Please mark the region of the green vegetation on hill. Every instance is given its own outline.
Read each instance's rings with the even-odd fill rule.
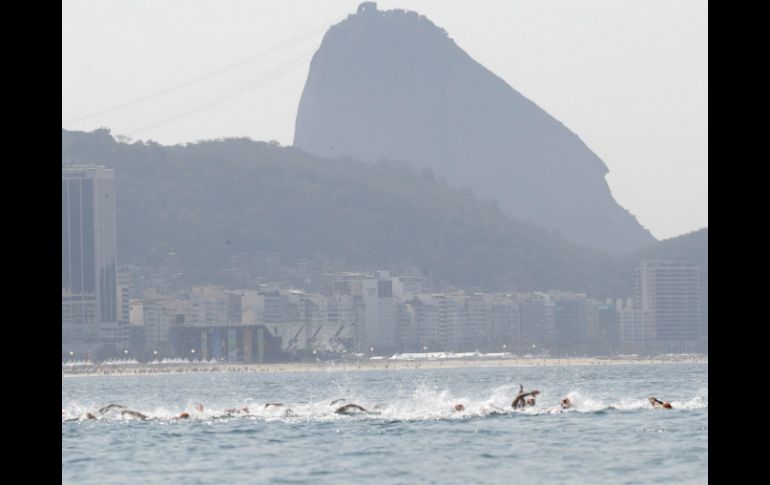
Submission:
[[[417,171],[404,163],[389,160],[369,165],[349,159],[324,159],[291,147],[279,147],[246,139],[229,139],[166,147],[152,142],[117,143],[106,129],[85,133],[62,130],[62,163],[99,163],[116,170],[119,255],[121,263],[158,265],[167,252],[174,251],[193,282],[217,281],[219,272],[229,265],[232,254],[279,251],[285,259],[316,256],[343,257],[349,262],[381,269],[399,263],[410,263],[459,286],[519,290],[556,289],[584,291],[597,296],[623,295],[627,283],[619,280],[615,263],[600,253],[569,244],[559,234],[528,224],[509,220],[493,203],[478,201],[471,191],[448,188],[428,170]]]
[[[661,241],[659,243],[643,248],[632,253],[626,258],[630,261],[635,262],[648,259],[683,260],[695,262],[702,265],[707,264],[708,258],[708,227],[679,236]]]
[[[507,290],[563,289],[586,292],[595,297],[632,295],[634,267],[643,259],[692,260],[708,270],[708,228],[664,241],[616,259],[569,243],[556,233],[532,225],[510,220],[491,202],[478,201],[471,191],[448,188],[428,168],[418,172],[403,162],[387,161],[371,164],[345,159],[324,159],[296,149],[243,139],[208,141],[182,146],[162,146],[153,142],[117,143],[106,129],[85,133],[62,130],[62,163],[98,163],[116,170],[119,255],[121,263],[159,265],[168,251],[175,251],[193,283],[217,282],[235,253],[278,252],[287,259],[317,256],[342,257],[351,263],[379,269],[407,262],[460,286]]]

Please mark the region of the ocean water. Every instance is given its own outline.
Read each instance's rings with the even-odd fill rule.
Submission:
[[[288,373],[215,373],[132,376],[62,377],[62,483],[203,483],[442,483],[708,483],[708,364],[670,364],[662,365],[563,366]],[[117,408],[93,420],[77,419],[112,402],[146,414],[150,419],[144,421],[121,415]],[[516,412],[509,407],[520,386],[541,391],[535,406]],[[370,414],[338,415],[330,402],[339,398],[369,409]],[[646,398],[652,395],[672,403],[674,410],[652,409]],[[559,413],[558,402],[568,394],[576,404],[573,409]],[[227,416],[225,409],[246,406],[249,413]],[[172,419],[184,410],[192,416],[189,420]],[[287,407],[264,407],[265,402],[283,402]],[[452,410],[457,402],[465,406],[464,412]],[[196,403],[203,403],[203,411],[196,410]]]

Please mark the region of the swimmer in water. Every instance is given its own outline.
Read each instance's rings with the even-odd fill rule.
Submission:
[[[653,396],[654,397],[649,397],[649,400],[653,407],[654,408],[659,408],[672,409],[672,405],[668,402],[665,402],[660,400]]]
[[[354,414],[358,412],[369,413],[366,409],[356,404],[351,403],[342,406],[335,410],[335,414]]]
[[[97,414],[103,415],[112,409],[121,409],[121,416],[126,416],[126,415],[144,420],[148,419],[148,417],[141,413],[127,409],[126,406],[115,404],[110,404],[97,410]],[[62,417],[67,421],[73,421],[85,419],[88,420],[98,420],[97,416],[87,411],[82,417],[66,419],[66,414],[63,410]]]
[[[85,414],[80,417],[68,418],[63,414],[64,421],[69,422],[73,421],[88,420],[97,420],[98,418],[90,412],[86,412]]]
[[[186,412],[182,412],[178,417],[172,419],[188,419],[190,418],[190,414]]]
[[[104,414],[108,411],[112,409],[120,409],[124,410],[127,409],[126,406],[121,405],[112,403],[99,409],[97,412],[100,414]]]
[[[123,417],[127,416],[144,420],[149,418],[145,415],[136,411],[130,410],[125,406],[113,403],[103,407],[96,412],[103,415],[112,409],[121,409],[121,416]],[[92,419],[91,417],[87,419]]]
[[[126,416],[137,418],[143,420],[147,420],[148,416],[136,411],[126,409],[121,412],[121,416],[125,417]]]
[[[464,411],[465,409],[464,405],[459,403],[453,406],[453,410],[459,412]]]
[[[224,411],[226,415],[230,416],[234,414],[248,414],[249,412],[249,408],[245,406],[241,408],[233,408],[227,409]]]
[[[570,409],[573,405],[572,401],[567,397],[565,397],[561,400],[560,405],[563,410]]]
[[[288,407],[282,403],[278,402],[269,402],[264,405],[264,409],[273,409],[271,408],[283,409],[284,416],[296,416],[292,409]]]
[[[520,385],[520,389],[518,394],[512,402],[512,408],[523,408],[527,405],[534,406],[535,402],[534,396],[538,395],[541,392],[538,390],[534,390],[530,392],[525,393],[523,389],[523,385]]]

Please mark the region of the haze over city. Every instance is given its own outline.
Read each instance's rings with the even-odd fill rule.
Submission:
[[[708,115],[707,2],[700,1],[572,2],[511,2],[491,0],[472,4],[455,1],[379,1],[379,8],[416,10],[447,31],[460,48],[574,131],[609,167],[608,181],[614,197],[660,240],[708,226]],[[173,144],[240,135],[292,145],[296,112],[311,57],[328,26],[338,22],[357,7],[358,1],[282,2],[229,0],[221,2],[105,2],[66,0],[62,6],[62,127],[84,131],[106,126],[115,134]],[[78,121],[71,121],[193,81],[255,55],[262,56],[255,61],[122,109]]]
[[[707,3],[689,1],[355,1],[116,1],[64,0],[62,21],[62,483],[511,483],[511,477],[536,483],[708,483],[708,402]]]

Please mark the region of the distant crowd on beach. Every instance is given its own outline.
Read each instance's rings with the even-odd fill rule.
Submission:
[[[107,366],[95,364],[76,366],[62,366],[62,375],[118,375],[122,374],[133,375],[203,372],[256,372],[260,373],[279,372],[300,372],[338,370],[343,371],[366,370],[384,370],[477,367],[495,367],[585,365],[597,366],[637,364],[641,365],[656,364],[709,363],[707,356],[682,360],[660,359],[615,359],[591,357],[573,358],[548,358],[480,360],[400,360],[396,361],[384,360],[375,360],[339,362],[331,361],[263,364],[265,363],[243,364],[231,363],[205,364],[149,364],[113,365]]]

